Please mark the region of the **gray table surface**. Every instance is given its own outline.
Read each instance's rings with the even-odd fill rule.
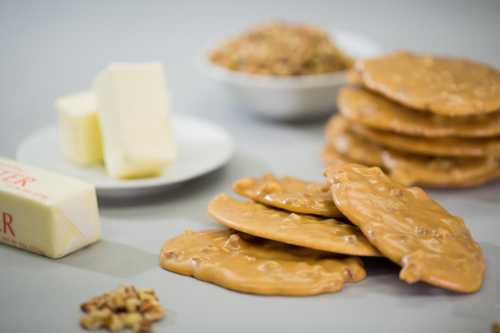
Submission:
[[[158,266],[159,249],[164,240],[187,228],[198,229],[214,226],[206,216],[206,204],[212,195],[227,190],[234,179],[267,171],[320,180],[322,167],[318,157],[322,144],[322,121],[283,124],[256,118],[233,106],[220,91],[197,71],[193,63],[199,49],[217,36],[240,30],[256,22],[276,18],[307,22],[362,33],[380,42],[386,50],[405,48],[471,57],[500,67],[500,1],[247,1],[182,1],[2,1],[0,8],[0,156],[13,157],[18,144],[35,129],[56,122],[52,104],[57,96],[88,87],[94,75],[109,62],[159,60],[166,64],[175,112],[195,114],[224,126],[235,138],[237,149],[235,156],[224,169],[165,194],[131,202],[100,202],[104,239],[100,243],[60,260],[54,261],[0,245],[0,332],[78,332],[79,303],[88,297],[110,289],[123,282],[156,289],[169,312],[168,318],[155,327],[157,332],[225,331],[242,332],[261,330],[360,332],[488,332],[491,321],[500,319],[500,183],[473,189],[430,193],[454,213],[463,216],[485,253],[488,269],[483,289],[475,295],[461,296],[421,284],[411,286],[399,281],[395,267],[370,262],[367,280],[355,285],[349,285],[340,293],[307,298],[263,297],[241,294],[161,270]]]

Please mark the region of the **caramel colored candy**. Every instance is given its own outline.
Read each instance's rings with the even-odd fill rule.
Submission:
[[[444,137],[448,136],[461,137],[488,137],[500,135],[500,111],[477,116],[457,117],[448,117],[424,112],[416,111],[362,88],[352,86],[348,86],[341,89],[337,102],[339,110],[349,120],[372,128],[391,131],[404,134],[429,137]]]
[[[220,194],[209,203],[208,212],[216,221],[228,227],[251,235],[294,245],[330,252],[345,254],[365,256],[378,256],[379,254],[369,243],[356,226],[331,219],[323,219],[311,216],[296,214],[270,208],[254,202],[242,202],[235,200],[224,194]]]
[[[330,120],[325,133],[327,143],[327,150],[323,152],[323,159],[328,163],[332,163],[332,158],[337,160],[337,164],[346,161],[381,167],[388,172],[391,177],[402,184],[409,185],[418,184],[433,187],[458,187],[475,186],[499,177],[500,169],[498,161],[492,157],[479,158],[437,157],[432,157],[398,152],[390,149],[385,149],[356,135],[349,130],[350,125],[344,118],[337,116]],[[335,159],[337,155],[341,156],[342,160]]]
[[[346,72],[346,79],[349,84],[356,85],[362,85],[363,83],[361,74],[356,70],[355,69],[351,69]]]
[[[356,69],[360,72],[363,83],[366,87],[402,104],[415,109],[427,111],[437,114],[449,116],[455,116],[478,115],[500,110],[500,72],[490,66],[463,59],[416,54],[404,51],[399,51],[383,56],[359,61],[356,65]]]
[[[388,131],[374,129],[358,124],[351,124],[351,130],[355,133],[367,140],[375,143],[379,145],[400,151],[431,156],[446,156],[469,157],[494,156],[500,157],[500,137],[488,138],[459,138],[455,137],[441,138],[430,138],[400,134]]]
[[[403,184],[420,184],[432,187],[437,187],[454,188],[467,187],[480,185],[489,181],[500,178],[500,168],[497,161],[493,158],[440,158],[413,156],[396,153],[392,151],[384,154],[384,167],[389,170],[393,179]]]
[[[341,116],[332,116],[328,122],[325,131],[325,140],[330,154],[341,154],[346,160],[374,166],[383,166],[383,149],[380,147],[363,139],[349,131],[350,124],[346,119]]]
[[[328,186],[324,184],[304,181],[291,177],[276,178],[273,174],[267,174],[259,178],[249,177],[236,181],[233,185],[233,189],[236,193],[261,203],[282,209],[292,212],[317,215],[329,217],[341,217],[342,215],[335,206],[331,197]]]
[[[188,231],[166,242],[161,250],[160,257],[160,264],[162,268],[181,274],[195,277],[200,280],[210,282],[226,288],[242,292],[266,295],[306,296],[338,291],[342,289],[345,282],[356,282],[361,280],[367,275],[358,257],[342,257],[319,251],[296,247],[276,242],[239,234],[233,231],[225,231]]]
[[[337,206],[352,222],[358,226],[373,245],[385,256],[402,267],[399,278],[409,283],[423,281],[436,286],[459,292],[468,293],[478,291],[482,284],[485,265],[480,247],[474,240],[462,219],[451,214],[433,200],[420,188],[407,188],[390,179],[378,168],[370,168],[354,164],[346,164],[328,168],[325,174],[331,185],[332,196]]]
[[[347,163],[353,163],[354,161],[343,155],[336,150],[333,146],[329,145],[326,145],[321,152],[321,159],[326,166],[339,165]],[[377,164],[368,164],[374,166],[379,165]]]

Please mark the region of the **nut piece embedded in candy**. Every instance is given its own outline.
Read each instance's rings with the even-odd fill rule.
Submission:
[[[129,286],[120,286],[115,290],[90,299],[86,302],[81,304],[81,310],[86,313],[81,317],[80,322],[81,327],[88,330],[96,330],[101,328],[105,328],[113,332],[119,331],[125,328],[129,328],[136,333],[146,333],[151,331],[152,323],[161,319],[165,316],[166,312],[161,306],[154,290],[150,288],[138,289],[131,285]]]

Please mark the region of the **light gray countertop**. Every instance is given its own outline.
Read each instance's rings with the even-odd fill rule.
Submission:
[[[132,202],[100,202],[104,241],[56,262],[0,244],[0,333],[79,332],[80,302],[124,282],[156,289],[169,312],[168,318],[155,326],[155,332],[229,331],[236,332],[282,330],[301,332],[306,330],[340,332],[488,332],[491,321],[500,319],[500,182],[473,189],[450,191],[431,191],[432,195],[455,214],[462,216],[483,248],[488,267],[483,289],[474,295],[461,296],[421,284],[410,286],[398,280],[397,269],[375,263],[368,263],[368,277],[362,283],[349,285],[340,293],[305,298],[263,297],[241,294],[161,270],[158,265],[158,253],[163,241],[187,228],[202,229],[215,225],[206,217],[206,203],[216,193],[227,190],[234,179],[267,171],[309,179],[321,179],[322,165],[318,157],[323,143],[322,132],[323,122],[282,123],[265,121],[233,107],[223,94],[198,72],[193,63],[200,49],[216,37],[240,30],[256,22],[276,18],[308,22],[364,34],[376,40],[387,50],[403,48],[466,56],[500,67],[500,1],[250,1],[246,2],[220,1],[158,1],[154,2],[136,1],[0,1],[0,156],[14,157],[17,145],[35,129],[56,122],[52,106],[55,97],[88,87],[94,75],[109,62],[159,60],[166,64],[175,112],[195,114],[224,126],[235,138],[237,149],[233,159],[225,168],[165,194]]]

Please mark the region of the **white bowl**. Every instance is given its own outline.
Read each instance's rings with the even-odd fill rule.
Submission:
[[[209,59],[209,51],[204,51],[200,62],[201,68],[208,76],[221,85],[230,97],[242,108],[266,117],[281,120],[288,120],[312,118],[319,117],[332,112],[335,108],[337,94],[340,87],[346,83],[346,71],[331,74],[305,75],[294,77],[282,77],[248,74],[248,73],[232,71],[213,63]],[[381,48],[375,43],[366,38],[352,33],[336,31],[332,35],[337,45],[348,54],[356,58],[375,56],[381,52]]]

